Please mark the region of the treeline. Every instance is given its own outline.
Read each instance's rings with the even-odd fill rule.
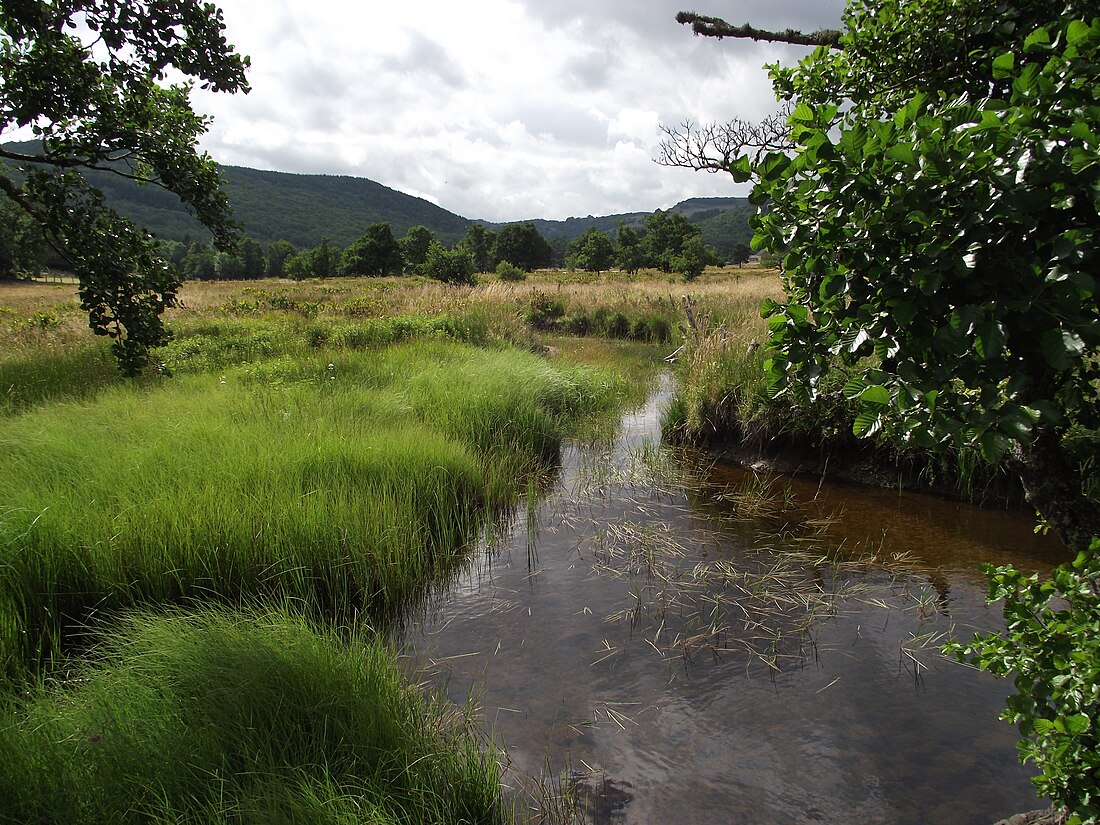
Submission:
[[[747,262],[749,247],[740,243],[729,256],[721,256],[713,247],[703,243],[700,227],[680,213],[659,211],[647,216],[642,227],[621,224],[613,236],[594,226],[572,241],[560,237],[547,240],[532,222],[508,224],[495,231],[479,223],[470,223],[460,241],[448,247],[428,226],[416,225],[399,239],[388,222],[375,222],[344,248],[323,237],[318,245],[303,249],[284,239],[265,244],[245,236],[233,251],[220,251],[199,239],[161,241],[162,254],[186,280],[232,280],[270,278],[306,279],[342,276],[421,275],[452,283],[472,283],[475,273],[496,272],[506,279],[522,278],[524,273],[549,266],[598,272],[617,268],[632,274],[645,267],[696,278],[707,265]],[[0,277],[15,277],[65,265],[50,248],[27,217],[14,208],[0,209]]]
[[[632,273],[647,267],[692,278],[701,274],[705,266],[725,263],[713,247],[702,244],[700,228],[678,213],[658,212],[648,216],[641,230],[622,224],[614,238],[594,226],[573,241],[549,242],[531,222],[507,225],[495,232],[479,223],[469,224],[465,236],[449,247],[440,242],[433,231],[422,225],[411,227],[403,238],[397,238],[388,222],[374,223],[344,249],[324,237],[317,246],[303,250],[282,239],[265,246],[251,238],[243,238],[234,251],[219,251],[200,241],[166,241],[161,245],[165,256],[185,279],[228,280],[283,277],[293,279],[357,276],[420,275],[451,283],[472,283],[475,273],[496,272],[506,278],[521,278],[527,271],[554,266],[598,272],[616,268]],[[741,264],[749,260],[749,247],[741,245],[728,262]]]

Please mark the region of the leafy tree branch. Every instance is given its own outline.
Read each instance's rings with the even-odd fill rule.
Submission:
[[[213,91],[247,92],[247,61],[226,42],[221,12],[212,5],[190,0],[78,0],[72,3],[4,0],[0,5],[0,134],[17,129],[33,133],[40,150],[3,149],[0,156],[19,163],[19,174],[2,177],[0,191],[35,220],[47,238],[70,263],[80,283],[80,298],[94,333],[110,336],[122,370],[135,374],[147,364],[149,349],[167,339],[160,315],[173,301],[179,282],[156,252],[152,239],[111,210],[79,173],[79,169],[98,169],[172,190],[210,231],[220,246],[231,246],[237,235],[215,161],[196,147],[209,122],[191,109],[189,95],[195,83]],[[170,70],[185,76],[183,83],[167,83]]]

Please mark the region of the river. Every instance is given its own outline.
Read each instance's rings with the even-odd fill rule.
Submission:
[[[1001,817],[1041,806],[1015,753],[1016,729],[996,718],[1012,686],[937,655],[942,638],[1000,627],[1000,609],[986,605],[980,562],[1011,563],[1025,570],[1048,570],[1064,553],[1057,542],[1034,534],[1028,516],[986,511],[932,497],[800,478],[769,479],[770,496],[744,494],[766,483],[741,470],[679,457],[659,447],[659,417],[668,382],[644,407],[625,416],[613,444],[568,446],[554,482],[479,553],[404,636],[410,667],[470,710],[509,757],[508,782],[539,775],[545,791],[569,790],[583,820],[595,823],[836,823],[989,825]]]

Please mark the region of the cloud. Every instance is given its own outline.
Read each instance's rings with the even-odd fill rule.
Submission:
[[[653,162],[661,139],[659,125],[742,117],[757,119],[775,109],[763,63],[798,60],[805,49],[694,37],[673,19],[681,5],[664,0],[484,0],[475,7],[442,0],[407,0],[402,4],[364,7],[349,0],[312,0],[308,7],[290,0],[223,0],[228,39],[252,59],[250,96],[225,97],[196,91],[195,105],[215,119],[203,144],[220,162],[302,173],[354,174],[430,199],[459,214],[494,221],[652,210],[688,197],[743,192],[729,178],[660,167]],[[737,13],[761,26],[815,28],[839,23],[841,0],[750,0],[738,6]]]
[[[439,80],[446,86],[453,89],[465,88],[469,83],[462,69],[440,44],[418,31],[409,32],[409,47],[403,54],[390,58],[383,63],[382,71],[418,75]]]

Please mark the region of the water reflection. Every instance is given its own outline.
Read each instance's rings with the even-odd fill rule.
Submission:
[[[729,502],[710,503],[707,493],[738,486],[740,471],[715,466],[702,477],[704,493],[688,492],[670,483],[669,455],[655,448],[659,398],[623,421],[622,436],[611,446],[568,449],[556,488],[528,516],[522,513],[498,547],[478,558],[405,642],[415,668],[428,668],[456,702],[477,696],[486,729],[505,747],[518,772],[537,775],[550,765],[551,783],[569,787],[589,822],[874,823],[983,823],[1036,805],[1027,772],[1016,763],[1014,730],[996,719],[1009,687],[920,648],[919,640],[999,626],[999,611],[986,606],[979,560],[1040,570],[1061,559],[1057,543],[1033,536],[1027,518],[972,510],[946,501],[800,479],[789,481],[798,506],[784,517],[792,523],[820,525],[811,535],[857,560],[870,549],[885,555],[907,553],[915,574],[903,575],[876,565],[807,564],[790,572],[792,592],[845,592],[849,596],[807,636],[784,636],[783,656],[772,661],[748,651],[746,639],[806,614],[792,606],[762,619],[760,596],[719,599],[724,635],[707,647],[670,644],[704,632],[712,591],[675,591],[673,585],[724,562],[738,571],[767,571],[777,526],[773,520],[730,519]],[[790,530],[794,549],[804,549],[807,533]],[[749,579],[728,580],[746,590]]]

